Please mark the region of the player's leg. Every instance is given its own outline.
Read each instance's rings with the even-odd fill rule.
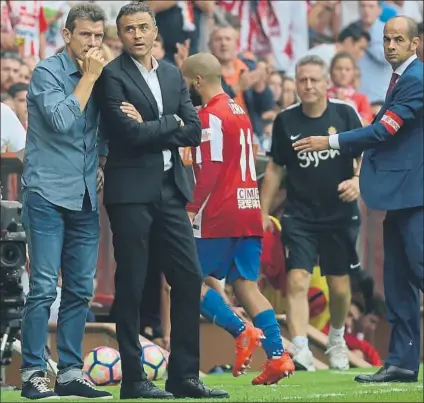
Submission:
[[[350,228],[342,228],[340,229],[322,232],[319,237],[319,251],[321,270],[322,274],[326,276],[329,289],[330,309],[330,327],[327,351],[329,358],[330,367],[335,369],[344,370],[349,369],[349,362],[347,354],[348,350],[344,339],[345,325],[351,302],[351,290],[349,273],[352,262],[350,250],[354,247],[356,240],[352,239]]]
[[[260,345],[260,341],[263,333],[249,325],[245,324],[231,309],[222,296],[215,290],[203,284],[201,296],[201,314],[206,318],[229,332],[236,339],[236,358],[233,367],[233,375],[236,376],[240,375],[248,365],[251,357],[256,347]],[[233,262],[235,240],[230,238],[220,238],[216,239],[196,239],[197,252],[204,277],[212,275],[217,278],[225,278]]]
[[[201,313],[206,319],[222,328],[236,338],[244,332],[246,328],[245,324],[231,309],[220,294],[216,290],[211,288],[204,284],[203,283],[201,294]]]
[[[283,346],[280,328],[274,310],[269,302],[260,292],[257,282],[259,272],[261,249],[261,239],[256,237],[238,238],[235,252],[234,261],[234,266],[229,270],[228,279],[233,285],[237,299],[253,320],[255,327],[261,329],[265,337],[262,343],[267,356],[267,362],[262,373],[252,381],[255,384],[272,384],[276,383],[281,379],[291,374],[294,370],[294,364]]]
[[[310,285],[312,271],[317,259],[318,249],[318,242],[315,234],[303,226],[296,220],[292,217],[284,217],[283,222],[282,239],[286,253],[286,267],[288,272],[287,279],[287,324],[296,350],[293,359],[297,369],[302,369],[310,371],[315,371],[313,355],[309,348],[307,334],[307,330],[309,322],[309,312],[308,293]]]

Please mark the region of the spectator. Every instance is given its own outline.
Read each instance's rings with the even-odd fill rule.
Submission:
[[[369,363],[373,366],[381,366],[382,362],[378,351],[367,341],[363,339],[363,334],[359,333],[361,325],[360,325],[364,318],[364,306],[359,302],[352,300],[345,326],[345,333],[344,338],[349,349],[355,354]],[[328,322],[323,331],[323,333],[328,334],[330,326]]]
[[[23,63],[20,68],[19,73],[19,78],[18,82],[22,83],[29,84],[31,79],[32,71],[28,65],[24,63]]]
[[[27,65],[31,71],[32,72],[35,68],[38,62],[37,58],[33,56],[25,56],[27,57],[23,57],[22,62]]]
[[[242,61],[237,55],[237,34],[234,28],[230,26],[219,26],[212,32],[209,44],[212,54],[220,61],[222,68],[222,75],[223,79],[231,91],[226,93],[231,96],[235,94],[234,99],[250,116],[255,134],[259,136],[263,134],[262,117],[264,113],[273,109],[272,91],[267,86],[268,77],[265,64],[261,63],[256,64],[256,61],[245,58]],[[224,86],[224,90],[227,91],[228,87]]]
[[[60,47],[64,44],[61,31],[65,24],[65,16],[68,14],[70,7],[69,3],[66,1],[45,1],[43,9],[46,22],[48,27],[45,34],[46,38],[46,57],[49,57],[55,54]]]
[[[310,49],[305,55],[316,55],[323,59],[328,66],[330,66],[332,60],[337,53],[342,52],[349,52],[356,62],[361,59],[370,41],[370,34],[358,24],[352,24],[341,31],[337,41],[333,44],[321,44]],[[294,78],[294,69],[290,71],[289,75]]]
[[[0,3],[1,21],[0,28],[1,32],[0,39],[0,47],[1,51],[17,51],[16,46],[16,35],[13,29],[10,18],[10,6],[8,1],[2,0]]]
[[[194,0],[193,3],[193,15],[195,27],[194,33],[190,42],[190,47],[189,54],[194,54],[203,51],[205,46],[207,47],[207,42],[206,37],[210,33],[208,32],[212,25],[211,20],[215,9],[215,2],[208,0]]]
[[[13,110],[8,106],[2,102],[1,105],[1,153],[9,152],[13,152],[17,153],[18,158],[22,160],[23,156],[23,152],[25,147],[26,137],[26,133],[24,128],[17,117]]]
[[[48,26],[44,13],[43,2],[39,0],[32,0],[28,1],[12,1],[8,2],[10,10],[10,15],[11,23],[16,34],[19,53],[21,57],[32,56],[38,59],[44,59],[46,56],[46,33]]]
[[[401,15],[409,17],[414,19],[417,23],[421,23],[423,20],[423,5],[422,1],[412,0],[393,0],[387,0],[383,2],[383,7],[391,8],[393,11],[391,15],[387,15],[388,17],[392,17],[397,15]],[[382,15],[380,18],[384,23],[390,18],[384,19]]]
[[[298,102],[298,98],[297,94],[295,80],[290,77],[285,77],[283,78],[283,82],[282,89],[283,87],[281,105],[282,109],[284,109],[288,107],[297,103]]]
[[[158,34],[154,42],[152,50],[153,55],[156,59],[157,60],[161,60],[164,58],[165,54],[164,43],[162,38],[160,34]]]
[[[117,29],[116,26],[109,26],[105,28],[105,34],[104,38],[103,43],[109,47],[113,54],[115,58],[119,56],[122,52],[122,43],[119,38],[117,33]]]
[[[191,1],[181,1],[145,0],[144,3],[148,5],[152,11],[156,12],[156,23],[164,42],[165,54],[164,60],[165,60],[175,65],[174,55],[178,52],[177,44],[190,46],[190,42],[186,41],[193,39],[195,33],[195,29],[193,11],[193,6]]]
[[[331,63],[330,70],[332,85],[328,90],[329,97],[338,99],[350,103],[358,112],[362,119],[362,123],[365,125],[369,124],[373,118],[373,112],[370,103],[365,95],[356,91],[354,87],[355,62],[352,56],[346,52],[341,52],[334,57]]]
[[[281,109],[281,103],[283,91],[283,77],[279,72],[275,71],[270,74],[268,81],[269,88],[271,89],[273,95],[273,99],[276,104],[277,109]]]
[[[16,83],[9,88],[8,94],[12,97],[14,101],[16,114],[24,128],[27,128],[28,116],[27,105],[27,101],[26,99],[29,87],[28,84],[22,83]]]
[[[384,23],[379,20],[381,12],[381,6],[379,1],[375,0],[359,0],[359,7],[361,18],[358,23],[370,34],[371,40],[362,58],[358,63],[358,67],[360,68],[362,77],[360,91],[366,95],[371,103],[378,100],[385,99],[387,87],[387,82],[390,82],[392,71],[391,67],[384,57],[383,37]]]
[[[19,81],[20,69],[22,64],[22,60],[20,58],[17,53],[9,52],[3,52],[0,56],[0,75],[1,93],[7,92],[11,86]]]
[[[16,114],[15,105],[13,98],[7,93],[1,93],[1,103],[5,104],[6,105]]]
[[[326,39],[331,41],[336,39],[340,30],[340,1],[335,1],[331,0],[329,1],[315,1],[308,11],[308,23],[310,31],[311,39],[312,40],[321,38],[321,40]]]

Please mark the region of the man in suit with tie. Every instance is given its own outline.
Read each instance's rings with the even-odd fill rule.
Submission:
[[[152,47],[158,33],[154,13],[143,2],[124,5],[117,16],[118,33],[123,45],[123,53],[105,67],[96,89],[106,136],[109,141],[109,153],[105,169],[104,201],[111,225],[115,258],[117,265],[115,277],[117,323],[117,335],[122,362],[122,383],[120,393],[121,399],[136,398],[165,398],[180,397],[203,398],[229,397],[226,392],[207,388],[199,379],[199,303],[202,278],[196,252],[192,228],[185,208],[187,201],[191,199],[191,191],[178,148],[199,146],[201,137],[200,123],[181,73],[175,66],[152,58]],[[139,341],[139,311],[148,263],[153,256],[159,263],[155,269],[164,271],[167,280],[171,287],[171,351],[165,392],[147,380],[140,361],[141,349]]]
[[[423,224],[424,220],[423,95],[423,63],[416,57],[416,50],[419,45],[418,28],[415,21],[407,17],[400,16],[391,19],[386,23],[384,31],[384,47],[386,59],[392,66],[393,73],[384,105],[372,124],[366,127],[328,137],[310,137],[294,143],[295,150],[315,151],[334,148],[350,154],[365,149],[360,175],[360,188],[363,199],[369,208],[388,211],[383,225],[384,245],[384,283],[388,320],[392,327],[389,351],[384,367],[375,374],[358,376],[354,379],[359,382],[416,382],[418,376],[420,352],[420,298],[419,291],[423,292],[424,276]]]

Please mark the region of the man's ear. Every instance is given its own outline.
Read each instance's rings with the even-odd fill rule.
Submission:
[[[411,50],[415,52],[420,45],[423,46],[423,44],[420,44],[420,38],[418,37],[414,37],[411,42]]]
[[[63,28],[62,32],[62,36],[64,40],[66,46],[67,45],[70,43],[71,39],[71,33],[67,28]]]

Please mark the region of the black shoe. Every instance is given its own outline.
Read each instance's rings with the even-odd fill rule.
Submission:
[[[42,399],[51,399],[58,398],[58,395],[49,388],[48,384],[50,380],[43,371],[37,371],[32,375],[30,379],[22,384],[21,397],[29,399],[37,400]]]
[[[368,375],[359,375],[355,377],[355,381],[362,383],[385,382],[418,382],[418,374],[413,371],[401,368],[391,365],[390,364],[387,368],[383,367],[377,373]]]
[[[177,384],[171,384],[168,380],[166,383],[165,389],[173,394],[175,398],[229,398],[229,394],[223,390],[211,389],[204,385],[202,381],[197,378],[188,378]]]
[[[136,399],[140,398],[153,399],[172,399],[174,396],[170,393],[166,391],[160,389],[156,387],[154,383],[148,380],[143,381],[129,384],[124,383],[121,385],[120,394],[120,399]]]
[[[82,378],[76,378],[69,382],[65,383],[60,383],[56,381],[54,392],[61,397],[74,398],[105,399],[109,399],[113,397],[109,392],[103,391],[96,389],[94,385],[86,379]]]

